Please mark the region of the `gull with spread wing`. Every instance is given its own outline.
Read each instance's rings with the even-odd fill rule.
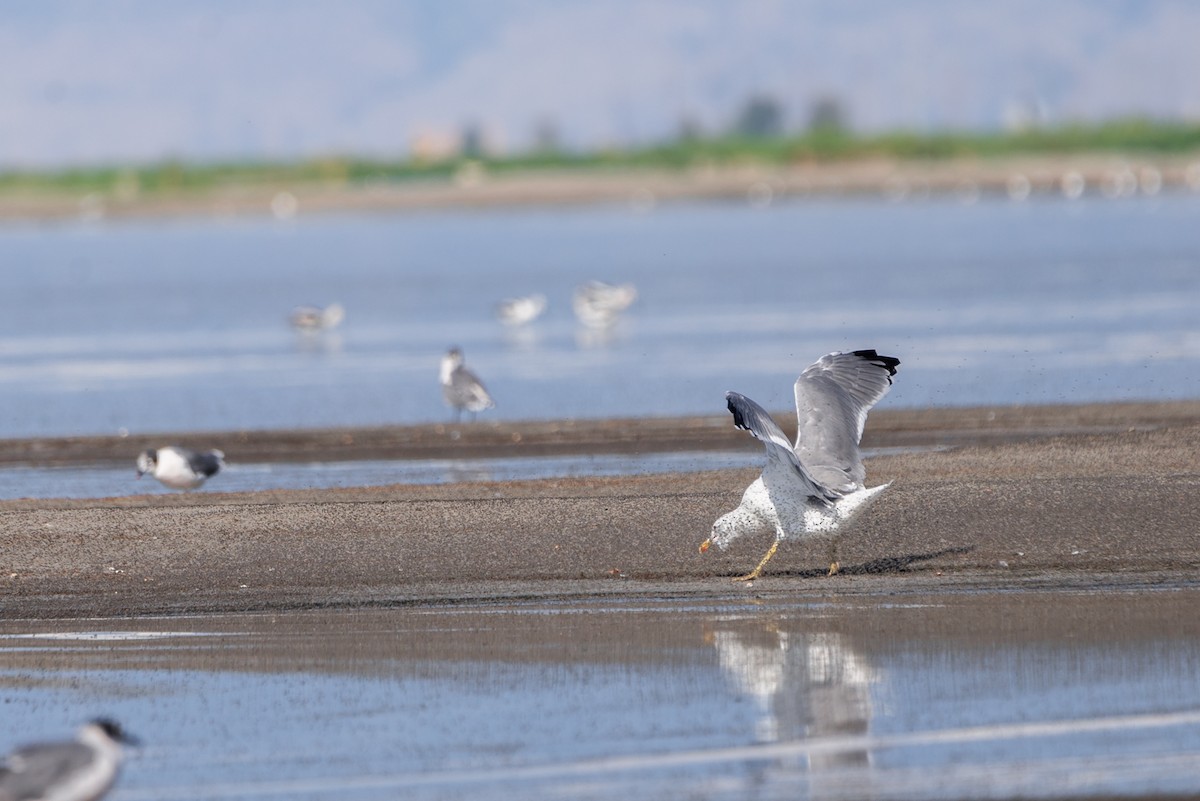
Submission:
[[[738,392],[726,392],[727,403],[736,427],[747,431],[765,444],[768,460],[761,476],[745,490],[740,506],[716,520],[710,537],[699,546],[702,554],[713,545],[724,551],[739,535],[774,527],[775,541],[753,571],[735,580],[756,580],[783,540],[814,534],[831,535],[830,576],[838,573],[835,532],[861,512],[889,485],[865,488],[865,469],[858,449],[867,413],[889,390],[900,359],[880,355],[874,350],[829,353],[804,370],[794,385],[798,425],[796,443],[790,442],[779,426],[759,404]]]

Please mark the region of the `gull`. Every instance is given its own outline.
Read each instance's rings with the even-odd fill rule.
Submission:
[[[101,718],[92,721],[80,728],[74,741],[32,744],[17,749],[0,762],[0,801],[98,801],[115,783],[122,758],[122,745],[137,745],[137,741],[112,720]]]
[[[192,489],[200,486],[224,466],[224,453],[218,450],[199,452],[177,446],[167,446],[156,449],[147,449],[137,456],[137,478],[141,478],[143,474],[148,474],[160,481],[163,485],[173,489]]]
[[[743,581],[756,580],[783,540],[821,533],[831,534],[829,576],[838,573],[835,532],[868,506],[889,484],[866,488],[859,444],[868,411],[889,391],[900,360],[889,356],[880,356],[874,349],[830,353],[805,369],[794,384],[798,428],[796,442],[791,443],[771,416],[753,400],[737,392],[726,392],[726,401],[737,428],[748,431],[765,444],[768,461],[760,477],[746,489],[739,507],[715,520],[711,536],[698,547],[703,554],[714,544],[723,551],[740,535],[773,526],[776,540],[753,571],[734,580]]]
[[[338,303],[333,303],[324,308],[316,306],[304,305],[295,307],[289,315],[289,323],[298,330],[308,332],[313,332],[332,329],[341,323],[345,315],[344,307]]]
[[[497,319],[506,326],[519,326],[531,322],[540,316],[547,306],[547,298],[541,294],[531,294],[531,295],[502,300],[496,305],[495,312]]]
[[[637,298],[637,289],[631,284],[612,285],[592,280],[578,287],[573,296],[573,309],[578,319],[586,326],[597,328],[603,328],[613,324],[622,312],[630,306]]]
[[[457,347],[452,347],[442,358],[440,368],[440,380],[444,401],[455,410],[455,421],[459,421],[463,408],[471,412],[473,419],[478,412],[495,407],[494,402],[479,378],[465,366],[463,352]]]

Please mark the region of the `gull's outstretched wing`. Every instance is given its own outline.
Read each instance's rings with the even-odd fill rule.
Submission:
[[[794,385],[798,425],[795,451],[801,463],[818,482],[843,493],[863,487],[865,473],[859,450],[859,444],[868,411],[888,392],[900,361],[894,357],[878,355],[874,349],[829,353],[804,370]]]
[[[812,497],[827,501],[837,500],[841,493],[819,482],[800,461],[789,440],[767,411],[753,400],[739,393],[731,391],[726,393],[728,409],[733,414],[735,427],[747,431],[765,444],[768,457],[790,466],[793,470],[801,487]]]

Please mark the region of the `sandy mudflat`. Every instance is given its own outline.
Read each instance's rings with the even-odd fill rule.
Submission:
[[[764,579],[747,588],[725,579],[754,565],[770,540],[742,541],[725,554],[696,552],[716,516],[734,506],[756,471],[472,484],[230,494],[215,492],[79,501],[0,501],[0,616],[5,618],[265,610],[323,606],[608,595],[727,595],[733,592],[812,594],[1044,586],[1175,586],[1200,582],[1200,403],[1050,407],[1022,410],[922,410],[877,414],[868,424],[867,443],[945,447],[878,456],[868,461],[868,483],[895,482],[863,520],[839,541],[843,576],[823,578],[826,544],[818,540],[784,545]],[[507,427],[466,428],[459,441],[503,428],[496,442],[513,441]]]

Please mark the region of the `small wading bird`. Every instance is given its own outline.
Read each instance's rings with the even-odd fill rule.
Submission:
[[[440,380],[444,401],[455,410],[455,422],[461,420],[461,414],[464,409],[472,413],[472,420],[478,412],[495,407],[495,403],[478,377],[465,367],[463,353],[458,347],[452,347],[442,358],[440,368]]]
[[[589,327],[602,328],[612,325],[617,319],[637,298],[637,290],[632,284],[612,285],[593,280],[578,287],[575,291],[572,301],[573,310],[580,322]]]
[[[344,307],[338,303],[333,303],[323,309],[316,306],[301,305],[294,308],[289,315],[289,323],[299,331],[310,332],[315,332],[334,328],[341,323],[345,316]]]
[[[503,300],[496,305],[495,312],[497,319],[506,326],[518,326],[526,324],[538,318],[547,307],[547,298],[541,294],[533,294],[531,295]]]
[[[148,474],[160,481],[164,486],[174,489],[192,489],[200,486],[224,466],[224,453],[218,450],[199,452],[176,446],[167,446],[156,449],[147,449],[137,456],[137,478],[141,478],[144,474]]]
[[[889,391],[900,360],[877,354],[875,350],[829,353],[804,370],[794,385],[798,424],[797,439],[793,445],[770,415],[752,400],[734,391],[725,394],[736,427],[747,431],[765,444],[768,460],[761,476],[746,489],[739,507],[717,519],[708,538],[698,548],[703,554],[714,544],[723,551],[740,535],[774,527],[774,543],[752,572],[734,580],[743,581],[757,579],[783,540],[824,533],[830,535],[830,576],[838,572],[835,533],[889,485],[866,488],[859,444],[868,411]]]
[[[97,801],[111,788],[117,777],[122,757],[122,745],[137,746],[137,741],[112,720],[96,719],[80,728],[76,740],[27,745],[9,754],[0,764],[0,801]]]

